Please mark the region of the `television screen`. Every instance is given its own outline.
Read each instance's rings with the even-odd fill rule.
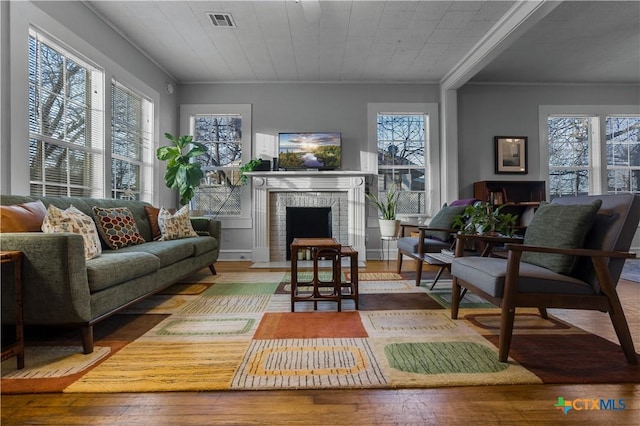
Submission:
[[[287,170],[316,169],[329,170],[341,168],[341,132],[305,132],[303,133],[279,133],[279,142],[278,167]]]

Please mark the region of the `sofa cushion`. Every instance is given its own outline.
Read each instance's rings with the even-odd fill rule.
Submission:
[[[162,206],[158,215],[158,222],[162,236],[160,239],[164,241],[198,236],[194,230],[189,219],[189,210],[188,205],[185,205],[173,215]]]
[[[507,264],[507,259],[473,256],[455,258],[452,263],[451,274],[459,279],[473,284],[481,290],[495,297],[503,298]],[[593,295],[594,291],[590,285],[578,279],[557,273],[545,268],[531,264],[520,263],[520,278],[518,284],[518,293],[547,293]]]
[[[56,233],[67,232],[82,235],[84,246],[85,259],[91,259],[99,256],[102,252],[102,247],[95,224],[92,218],[86,215],[72,205],[65,210],[61,210],[53,205],[49,205],[46,215],[42,224],[42,231],[46,233]]]
[[[97,226],[101,236],[109,248],[114,250],[133,245],[144,243],[144,239],[138,231],[134,217],[130,209],[125,207],[119,208],[103,208],[95,206],[93,210],[96,220]]]
[[[47,212],[45,205],[39,200],[15,205],[0,206],[0,232],[4,233],[23,232],[39,232]]]
[[[602,203],[601,199],[597,199],[590,204],[572,205],[546,204],[539,207],[526,231],[523,243],[525,245],[561,248],[583,248],[586,235],[593,225],[598,211]],[[523,252],[522,261],[543,267],[561,274],[570,275],[573,271],[576,261],[575,256],[533,252]]]
[[[118,250],[120,251],[128,253],[138,252],[149,253],[160,259],[160,268],[168,266],[186,258],[193,256],[195,251],[193,242],[192,240],[199,237],[193,237],[193,238],[165,241],[154,241],[128,247]]]
[[[136,278],[150,274],[160,269],[160,262],[159,258],[151,254],[140,252],[125,252],[120,250],[116,251],[105,251],[102,256],[86,261],[88,282],[90,292],[93,293]]]

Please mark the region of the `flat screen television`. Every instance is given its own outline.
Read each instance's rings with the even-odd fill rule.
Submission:
[[[327,170],[341,169],[342,158],[341,149],[342,140],[340,132],[303,132],[301,133],[279,133],[278,168],[288,170],[304,170],[308,169]]]

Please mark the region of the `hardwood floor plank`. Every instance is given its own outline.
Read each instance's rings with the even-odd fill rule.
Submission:
[[[424,389],[299,390],[151,393],[107,394],[58,394],[6,395],[1,398],[1,425],[47,424],[52,425],[268,425],[412,425],[438,424],[455,425],[486,424],[515,425],[541,424],[568,425],[597,424],[636,425],[640,414],[640,384],[531,385],[460,387]],[[554,310],[553,314],[577,326],[615,340],[607,315],[597,312]],[[636,348],[640,347],[640,284],[621,280],[618,289],[630,326]],[[553,407],[560,395],[568,400],[584,398],[625,400],[626,410],[607,410],[571,411],[565,415]],[[252,262],[217,262],[216,267],[219,273],[248,270]],[[365,272],[395,272],[395,262],[367,261]],[[413,262],[404,262],[404,270],[412,271]]]

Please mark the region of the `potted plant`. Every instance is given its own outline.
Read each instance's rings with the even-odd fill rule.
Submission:
[[[197,142],[193,142],[193,137],[189,135],[176,137],[167,132],[163,135],[173,144],[169,146],[163,146],[157,149],[157,159],[167,161],[166,172],[164,178],[167,187],[178,190],[180,197],[180,205],[186,205],[195,195],[195,190],[200,184],[201,180],[204,176],[200,163],[190,161],[194,158],[207,152],[206,147],[202,144]]]
[[[461,233],[468,234],[498,234],[512,237],[518,216],[510,213],[501,213],[502,206],[496,208],[490,203],[477,202],[466,208],[462,214],[455,217],[453,223],[453,228],[459,228]]]
[[[379,214],[379,219],[380,233],[381,237],[394,237],[398,234],[400,222],[396,217],[397,200],[399,196],[399,193],[393,185],[387,192],[386,196],[378,198],[374,193],[367,193],[367,198],[377,207]]]
[[[246,163],[240,166],[239,171],[239,175],[241,184],[244,185],[248,183],[248,177],[245,173],[253,171],[262,166],[264,160],[258,159],[253,159]]]

